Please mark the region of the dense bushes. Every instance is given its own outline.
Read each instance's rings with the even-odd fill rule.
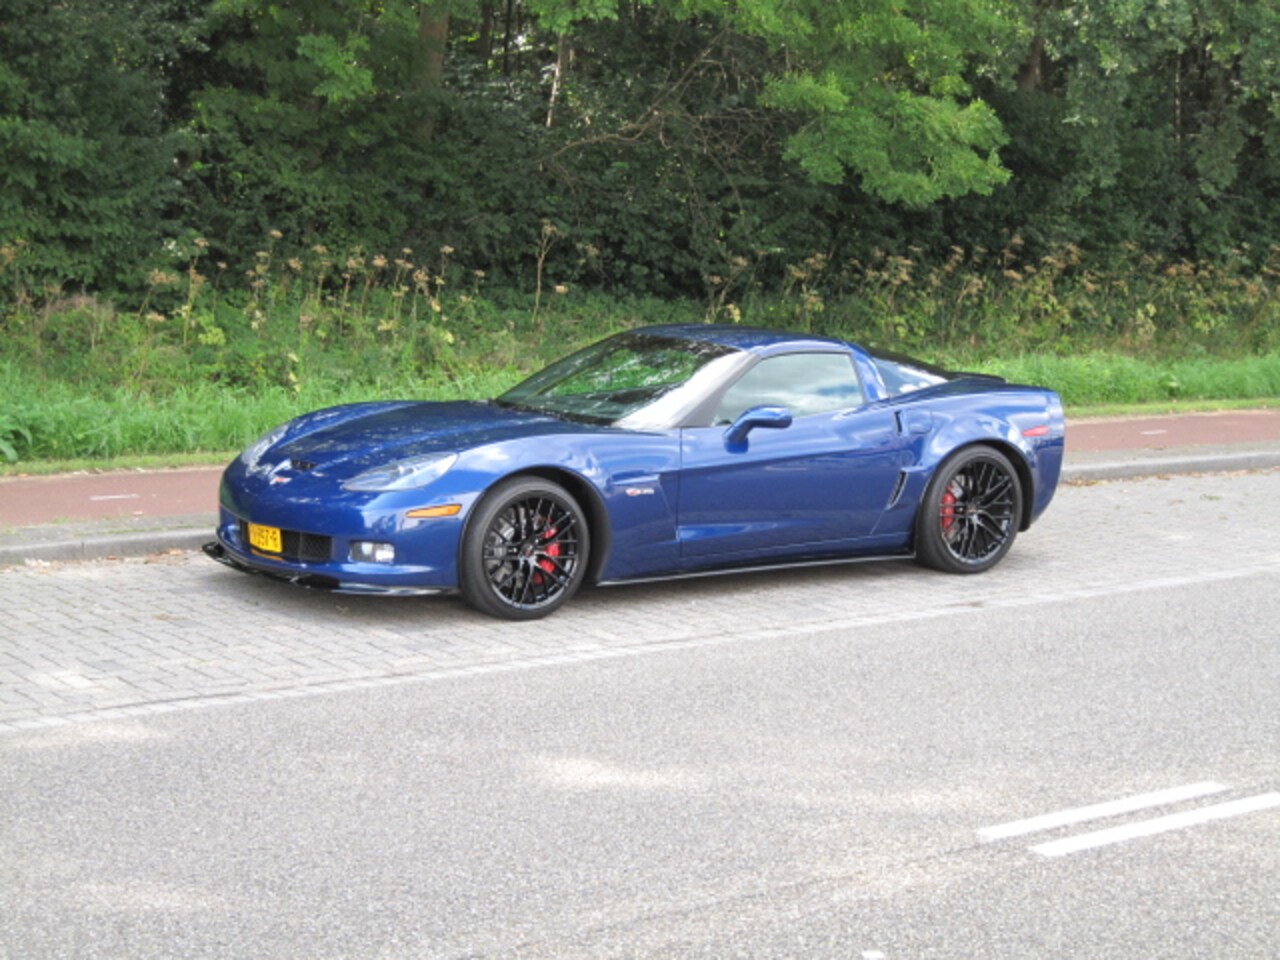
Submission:
[[[135,29],[123,4],[50,4],[33,0],[6,0],[0,19],[0,268],[0,294],[42,297],[47,287],[113,289],[138,286],[144,265],[161,255],[160,241],[168,231],[180,190],[172,165],[185,135],[167,122],[160,108],[164,84],[146,65],[148,58],[165,56],[164,44],[147,28]]]

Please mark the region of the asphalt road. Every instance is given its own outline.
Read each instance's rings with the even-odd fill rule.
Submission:
[[[981,578],[944,578],[899,563],[595,592],[548,622],[517,630],[487,623],[447,600],[348,604],[253,580],[180,556],[157,563],[76,564],[0,574],[0,622],[12,631],[0,653],[12,719],[0,732],[0,957],[855,957],[1275,957],[1280,947],[1280,644],[1279,473],[1069,487],[999,569]],[[273,656],[247,661],[259,649],[292,654],[294,674],[272,674]],[[148,687],[147,665],[164,665],[173,688]]]

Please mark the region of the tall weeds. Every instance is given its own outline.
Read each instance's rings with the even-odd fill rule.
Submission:
[[[1073,246],[1031,259],[1016,236],[1001,251],[956,248],[930,262],[917,247],[841,264],[818,252],[786,268],[783,283],[770,291],[761,286],[762,262],[737,261],[702,304],[616,297],[569,286],[548,275],[531,295],[493,285],[483,272],[460,269],[449,246],[432,252],[296,249],[273,230],[245,274],[238,276],[210,256],[210,244],[195,239],[169,269],[152,271],[144,296],[127,309],[93,297],[23,288],[23,248],[0,249],[0,267],[19,296],[0,308],[0,458],[65,457],[234,448],[271,423],[308,407],[378,396],[447,397],[492,395],[542,363],[616,330],[652,323],[715,321],[774,326],[832,335],[1056,387],[1073,403],[1280,395],[1280,248],[1272,248],[1259,267],[1253,251],[1241,250],[1221,263],[1167,262],[1129,249],[1104,262],[1091,261]]]
[[[1222,263],[1165,262],[1130,247],[1102,264],[1087,262],[1078,247],[1070,246],[1038,258],[1024,257],[1022,240],[1015,236],[1000,252],[953,247],[945,260],[928,264],[917,247],[902,254],[881,253],[871,262],[852,261],[835,268],[818,255],[788,267],[789,282],[781,297],[745,295],[747,316],[840,335],[881,346],[955,356],[1049,352],[1065,356],[1098,349],[1149,357],[1211,354],[1246,355],[1280,348],[1280,305],[1275,296],[1280,273],[1280,247],[1272,247],[1263,265],[1255,266],[1250,251],[1238,250]]]

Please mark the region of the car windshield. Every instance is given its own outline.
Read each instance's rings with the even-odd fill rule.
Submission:
[[[705,393],[703,385],[712,379],[713,371],[743,354],[723,345],[651,334],[626,333],[604,340],[555,363],[512,388],[495,401],[498,405],[550,414],[576,420],[636,428],[669,426],[678,413]]]

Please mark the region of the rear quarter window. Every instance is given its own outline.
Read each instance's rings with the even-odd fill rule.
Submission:
[[[872,359],[890,396],[899,396],[947,382],[955,378],[945,371],[930,364],[904,357],[880,355],[873,355]]]

